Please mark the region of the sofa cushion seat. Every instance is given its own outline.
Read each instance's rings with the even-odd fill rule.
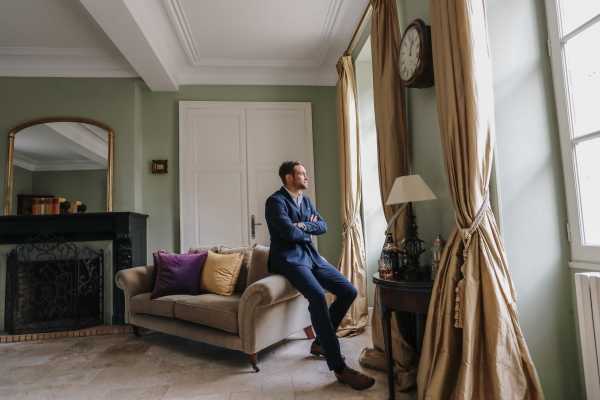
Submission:
[[[195,296],[187,296],[176,301],[174,307],[174,316],[178,319],[203,325],[225,331],[234,334],[238,334],[238,310],[240,298],[240,294],[234,294],[230,296],[224,296],[213,294],[202,294]]]
[[[152,300],[151,298],[151,292],[145,292],[147,293],[142,293],[130,298],[130,309],[132,313],[146,314],[163,317],[174,318],[174,309],[175,301],[188,297],[196,297],[189,295],[170,295],[157,298]]]

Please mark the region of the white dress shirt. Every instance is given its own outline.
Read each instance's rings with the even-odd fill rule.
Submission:
[[[289,190],[288,191],[287,187],[283,186],[284,189],[288,192],[299,208],[301,208],[303,197],[303,195],[301,191],[298,195],[296,195]]]

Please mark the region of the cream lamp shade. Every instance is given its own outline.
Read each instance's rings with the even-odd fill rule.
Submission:
[[[423,201],[436,199],[436,197],[428,186],[419,175],[408,175],[402,176],[396,178],[386,201],[386,205],[390,205],[403,203]]]

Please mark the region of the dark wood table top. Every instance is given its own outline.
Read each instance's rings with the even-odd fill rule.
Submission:
[[[433,285],[433,281],[424,279],[420,280],[404,280],[388,279],[384,279],[379,276],[379,272],[373,273],[373,282],[378,286],[396,289],[413,290],[431,290]]]

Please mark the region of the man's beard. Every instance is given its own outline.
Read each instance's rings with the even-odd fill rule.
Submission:
[[[307,189],[307,185],[305,183],[301,182],[297,184],[297,189],[300,190],[305,190]]]

